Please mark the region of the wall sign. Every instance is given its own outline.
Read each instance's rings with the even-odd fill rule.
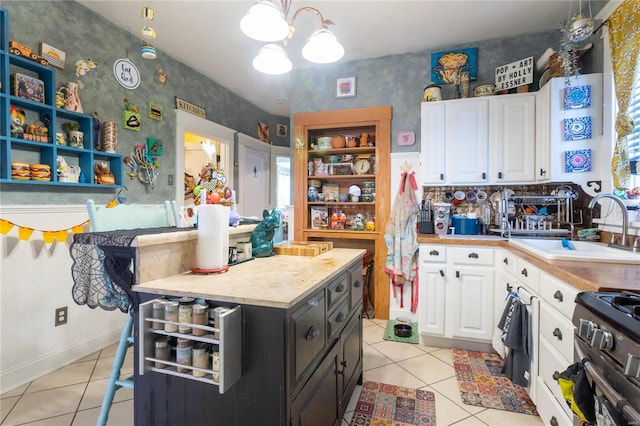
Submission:
[[[202,118],[206,118],[206,112],[204,108],[197,106],[179,98],[175,96],[176,108],[197,116]]]
[[[126,88],[131,90],[135,89],[139,86],[140,82],[140,74],[136,66],[127,58],[123,58],[115,61],[113,68],[114,76],[120,85]]]
[[[533,81],[533,57],[529,57],[496,68],[495,73],[495,83],[497,91],[514,88],[519,86],[531,84]]]

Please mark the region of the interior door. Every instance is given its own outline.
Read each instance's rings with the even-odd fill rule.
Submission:
[[[237,132],[236,136],[237,142],[237,154],[236,158],[238,183],[236,196],[237,202],[237,211],[242,216],[255,216],[262,218],[264,209],[271,209],[270,184],[270,164],[271,160],[270,145],[243,134]]]

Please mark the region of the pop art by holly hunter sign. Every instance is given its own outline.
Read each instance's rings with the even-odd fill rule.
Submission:
[[[499,91],[514,88],[533,83],[534,57],[528,57],[496,68],[495,73],[495,80],[496,90]]]

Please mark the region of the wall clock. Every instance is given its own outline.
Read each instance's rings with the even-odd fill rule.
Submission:
[[[139,86],[140,82],[140,74],[136,66],[127,58],[118,59],[114,62],[113,69],[114,76],[118,83],[127,89],[131,90],[135,89]]]

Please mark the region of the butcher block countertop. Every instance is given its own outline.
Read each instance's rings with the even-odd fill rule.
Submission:
[[[315,257],[278,255],[264,258],[258,258],[232,266],[226,273],[203,275],[186,272],[151,281],[143,282],[132,287],[133,291],[170,296],[186,296],[223,302],[289,309],[310,295],[340,273],[357,259],[365,255],[366,250],[335,248]]]
[[[464,236],[460,238],[452,237],[441,238],[436,235],[418,235],[418,242],[422,244],[441,244],[503,247],[514,253],[533,265],[553,276],[569,284],[582,291],[630,290],[640,292],[640,255],[638,264],[629,264],[556,260],[547,260],[536,256],[524,250],[509,244],[508,239],[494,238],[483,238],[475,239],[469,236]]]

